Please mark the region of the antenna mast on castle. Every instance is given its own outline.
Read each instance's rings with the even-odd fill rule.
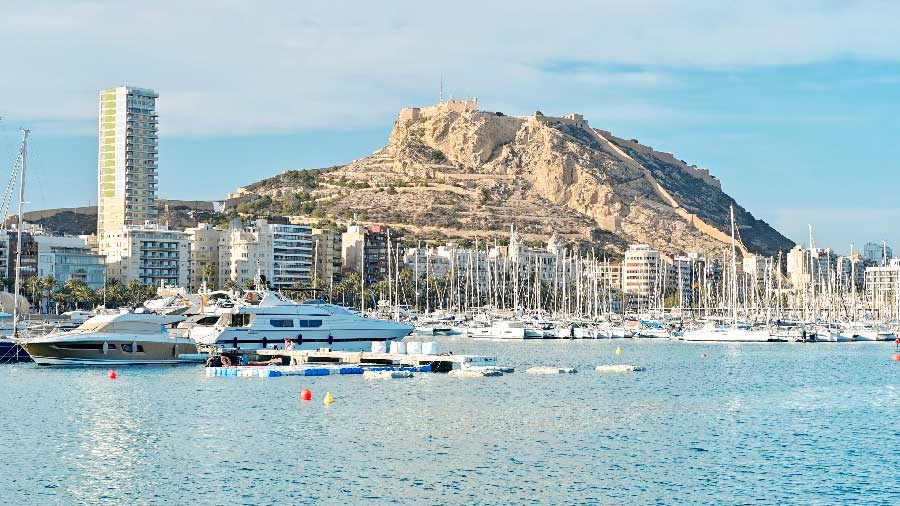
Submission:
[[[440,80],[439,97],[439,103],[443,103],[443,75],[441,72],[440,76]]]

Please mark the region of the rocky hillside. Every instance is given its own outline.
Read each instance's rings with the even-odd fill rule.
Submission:
[[[290,171],[239,190],[228,205],[246,214],[293,214],[346,219],[358,214],[363,221],[405,226],[418,235],[487,236],[505,232],[512,223],[528,237],[543,238],[554,232],[569,239],[621,251],[629,242],[642,242],[669,253],[693,251],[719,255],[730,239],[729,206],[734,206],[741,251],[769,254],[787,250],[794,244],[763,221],[757,219],[721,190],[720,183],[710,174],[662,152],[590,127],[580,115],[549,117],[538,112],[525,118],[478,110],[475,101],[450,101],[433,107],[404,109],[396,122],[387,145],[367,157],[339,167],[309,171]]]

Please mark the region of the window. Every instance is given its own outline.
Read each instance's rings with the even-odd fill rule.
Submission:
[[[274,319],[269,321],[272,327],[283,328],[293,327],[295,322],[291,319]]]
[[[77,350],[102,350],[102,343],[60,343],[53,346],[58,349]],[[110,344],[109,349],[111,350],[115,348],[115,344]]]
[[[239,327],[248,325],[250,321],[250,314],[243,314],[239,313],[237,314],[232,314],[228,326],[231,327]]]
[[[322,325],[322,320],[299,320],[299,327],[308,327],[306,328],[315,327],[321,327]]]

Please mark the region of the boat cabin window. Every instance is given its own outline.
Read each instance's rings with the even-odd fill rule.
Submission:
[[[198,319],[196,322],[197,325],[213,325],[218,322],[220,317],[217,315],[213,316],[208,316]]]
[[[230,317],[228,324],[229,327],[241,327],[249,325],[251,320],[252,315],[248,314],[238,313],[229,315]]]
[[[299,320],[299,327],[304,327],[308,328],[313,327],[321,327],[322,325],[322,320]]]
[[[120,345],[123,352],[131,353],[135,352],[139,353],[143,353],[145,348],[140,344],[134,345],[130,343]],[[115,347],[112,344],[111,347]]]
[[[270,323],[272,327],[281,328],[285,328],[294,327],[294,321],[291,319],[271,319]]]
[[[58,343],[53,346],[58,349],[77,350],[102,350],[102,343]],[[116,345],[110,345],[110,349],[114,349]]]

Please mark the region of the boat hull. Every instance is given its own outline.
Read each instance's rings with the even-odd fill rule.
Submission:
[[[729,329],[703,329],[694,331],[687,331],[682,334],[681,340],[691,342],[771,342],[773,339],[770,332],[761,330]]]
[[[192,343],[143,342],[139,340],[116,341],[112,340],[86,340],[78,343],[40,342],[24,343],[25,348],[36,364],[44,366],[101,366],[124,365],[157,365],[191,363],[197,363],[197,358],[181,356],[197,355],[197,346]],[[126,351],[128,346],[138,346],[141,351],[133,352]],[[104,351],[104,341],[106,346]]]
[[[283,347],[286,339],[293,343],[293,349],[300,350],[314,350],[325,347],[329,348],[335,351],[371,351],[371,343],[388,341],[401,340],[411,332],[411,327],[400,328],[396,329],[385,328],[362,331],[354,329],[331,329],[331,331],[307,331],[300,333],[296,331],[274,331],[254,332],[240,328],[227,329],[221,332],[215,342],[215,346],[225,349],[243,349],[247,350],[264,349],[271,349],[276,346]]]
[[[32,360],[27,351],[18,344],[8,339],[0,339],[0,364],[8,363],[31,362]]]

